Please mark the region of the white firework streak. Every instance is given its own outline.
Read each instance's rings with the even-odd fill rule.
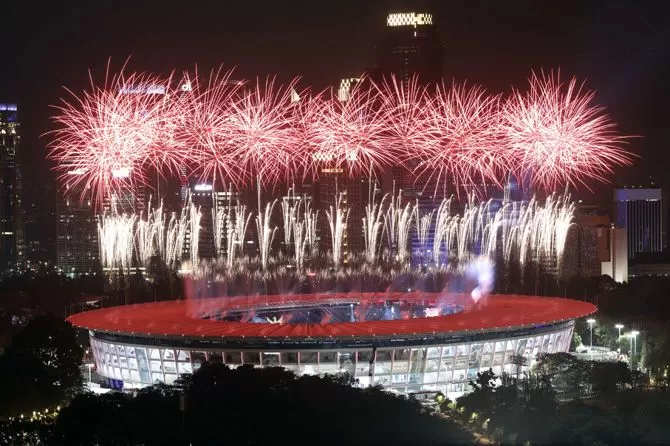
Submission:
[[[189,204],[189,220],[190,244],[190,258],[191,264],[194,268],[198,263],[199,255],[198,256],[200,231],[201,229],[200,222],[202,215],[199,207],[197,207],[192,203]]]
[[[271,248],[277,228],[270,228],[270,222],[271,216],[275,206],[277,204],[277,200],[275,200],[271,203],[267,203],[265,209],[264,213],[259,213],[256,218],[257,235],[262,268],[265,270],[267,267]]]
[[[332,250],[332,255],[334,266],[339,267],[342,260],[342,252],[344,237],[346,233],[346,229],[349,215],[349,209],[342,205],[343,198],[343,194],[340,194],[338,198],[336,208],[330,205],[330,210],[326,210],[326,214],[331,234]]]
[[[251,214],[247,212],[246,206],[238,202],[234,209],[230,209],[226,217],[226,230],[227,242],[226,265],[228,269],[231,269],[236,258],[242,255],[247,231],[251,218]]]
[[[365,208],[365,217],[362,218],[366,260],[372,264],[376,262],[381,246],[381,237],[384,226],[384,218],[383,207],[387,197],[386,194],[380,202],[375,204],[369,203]]]
[[[440,265],[440,256],[443,243],[449,248],[450,244],[449,236],[450,226],[450,222],[452,218],[450,214],[452,201],[451,198],[442,201],[436,212],[435,229],[433,244],[433,261],[436,265]],[[447,249],[447,256],[448,254],[448,248]]]
[[[154,231],[155,229],[152,224],[152,216],[149,210],[146,220],[141,218],[137,221],[135,233],[135,247],[139,263],[146,268],[149,267],[151,259],[154,253]]]
[[[98,225],[100,257],[102,266],[110,270],[117,270],[127,273],[132,265],[133,254],[134,228],[136,217],[133,215],[127,215],[101,215]]]
[[[302,218],[300,220],[300,203],[294,207],[292,214],[291,228],[294,245],[294,256],[297,268],[302,269],[307,247],[311,253],[314,248],[316,233],[316,220],[317,215],[311,209],[310,203],[305,200],[301,201],[303,207]]]
[[[417,238],[422,255],[425,253],[430,233],[430,228],[432,224],[433,216],[435,212],[434,210],[420,217],[418,199],[415,205],[414,219],[416,220],[415,225]]]
[[[283,230],[284,244],[287,249],[291,244],[293,228],[293,222],[297,215],[300,205],[300,201],[296,202],[293,188],[290,188],[286,197],[283,197],[281,204],[283,223]]]
[[[294,250],[294,257],[297,269],[302,269],[304,261],[305,251],[307,241],[305,236],[306,230],[306,221],[299,221],[298,219],[294,218],[291,224],[293,234]]]
[[[304,209],[303,215],[305,226],[305,241],[310,253],[313,253],[317,248],[317,224],[319,212],[312,210],[308,202]]]
[[[227,222],[226,218],[228,213],[226,207],[219,206],[214,195],[213,197],[212,220],[213,234],[216,257],[218,258],[223,255],[223,251],[224,247],[223,243],[224,231]]]
[[[418,208],[408,202],[402,209],[396,209],[397,219],[397,256],[399,261],[403,262],[409,259],[410,255],[409,249],[410,239],[410,231],[414,215],[418,213]]]
[[[439,265],[441,247],[445,247],[448,261],[452,259],[460,263],[466,263],[478,256],[495,257],[500,245],[503,261],[508,262],[517,259],[522,267],[530,262],[555,259],[558,267],[562,265],[567,235],[573,223],[575,206],[565,194],[561,200],[552,194],[542,205],[534,198],[528,204],[514,203],[505,203],[498,211],[492,212],[492,201],[476,204],[470,199],[462,214],[451,216],[449,212],[450,205],[449,200],[444,200],[438,209],[433,244],[433,261]],[[427,225],[421,228],[427,235]]]

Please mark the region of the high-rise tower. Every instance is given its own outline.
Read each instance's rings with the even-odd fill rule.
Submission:
[[[444,48],[433,23],[433,15],[428,13],[402,12],[404,13],[392,13],[387,16],[385,32],[377,48],[377,68],[382,76],[393,76],[400,81],[407,81],[416,75],[420,83],[434,83],[442,81],[444,68]]]
[[[628,258],[632,260],[637,253],[648,253],[661,252],[663,248],[662,241],[662,189],[654,187],[648,188],[629,188],[615,189],[614,193],[615,209],[615,222],[617,227],[626,229],[628,241]]]
[[[75,179],[83,173],[77,169],[73,169],[66,174],[73,181],[66,181],[64,188],[59,193],[56,209],[57,219],[57,236],[56,243],[57,267],[60,273],[73,276],[98,272],[100,268],[99,257],[99,244],[95,207],[90,198],[82,195],[85,185],[78,183]]]
[[[0,271],[15,268],[18,262],[22,260],[24,246],[23,231],[22,190],[21,169],[17,156],[17,152],[20,141],[18,114],[18,108],[16,104],[0,103]]]

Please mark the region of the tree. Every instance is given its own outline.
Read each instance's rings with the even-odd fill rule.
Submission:
[[[621,362],[612,363],[610,362],[599,362],[595,361],[591,363],[591,374],[590,381],[595,392],[612,393],[623,387],[627,384],[631,384],[631,377],[629,368],[625,363]]]
[[[0,356],[0,392],[3,396],[0,405],[0,409],[3,413],[11,415],[54,407],[73,397],[82,390],[82,379],[80,369],[83,351],[76,341],[76,332],[70,323],[58,318],[47,316],[39,316],[30,321],[12,340],[4,355]]]
[[[494,393],[496,386],[494,382],[497,377],[491,369],[481,372],[479,372],[475,381],[469,381],[473,391],[457,399],[457,405],[464,408],[468,418],[478,418],[482,421],[490,418],[495,412],[495,397]]]
[[[150,414],[133,412],[130,402],[131,397],[123,393],[112,392],[101,395],[97,395],[90,393],[83,393],[74,398],[68,406],[63,409],[58,417],[54,431],[54,443],[66,445],[93,445],[102,444],[111,445],[138,444],[132,437],[132,423],[138,422]],[[150,432],[155,432],[161,429],[161,426],[145,424],[144,428]],[[163,429],[172,429],[172,426],[162,425]]]
[[[573,333],[571,343],[569,349],[570,351],[574,351],[576,350],[578,346],[582,345],[582,339],[581,335],[576,331],[578,330],[573,330]]]
[[[535,366],[536,373],[545,374],[555,387],[560,394],[568,396],[579,396],[584,388],[590,381],[590,365],[585,361],[580,360],[573,355],[568,353],[561,352],[552,354],[542,354],[538,356]]]
[[[527,360],[527,359],[524,355],[520,354],[515,354],[510,357],[510,362],[516,366],[516,375],[517,383],[520,378],[520,375],[522,367],[526,365],[528,361]]]

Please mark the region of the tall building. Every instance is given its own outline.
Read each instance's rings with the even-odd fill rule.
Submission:
[[[348,101],[351,91],[361,80],[360,78],[342,78],[337,90],[338,92],[337,96],[339,101],[343,102]]]
[[[405,12],[388,14],[384,34],[377,48],[377,68],[382,76],[395,76],[397,80],[408,81],[415,75],[421,83],[434,83],[442,81],[444,68],[444,48],[434,25],[432,14],[426,13]]]
[[[91,201],[90,197],[82,197],[82,186],[73,186],[67,181],[57,201],[56,255],[57,254],[56,264],[59,272],[68,275],[74,275],[95,273],[100,270],[97,221],[94,206]],[[78,170],[73,170],[68,174],[74,177],[81,174]]]
[[[615,212],[615,227],[626,228],[627,238],[628,259],[632,260],[639,253],[648,253],[661,252],[663,248],[662,239],[662,189],[654,187],[648,188],[620,188],[614,190]]]
[[[226,240],[227,235],[226,216],[234,210],[235,205],[239,202],[244,202],[241,192],[234,190],[219,190],[210,182],[204,182],[191,179],[189,189],[190,201],[200,210],[201,216],[199,225],[200,229],[197,238],[187,231],[184,247],[184,255],[190,255],[192,249],[197,249],[198,258],[209,259],[225,256],[227,247]],[[191,246],[197,241],[198,247]]]
[[[608,228],[604,228],[599,231],[599,254],[600,258],[605,259],[601,263],[601,274],[608,275],[618,282],[627,282],[629,274],[628,261],[628,238],[626,229],[613,227]]]
[[[567,278],[576,276],[585,277],[592,277],[602,275],[608,275],[618,282],[627,282],[628,276],[627,238],[625,228],[615,228],[609,216],[600,214],[598,208],[579,205],[574,223],[566,238],[561,271],[561,276]]]
[[[20,140],[18,114],[18,108],[16,104],[0,103],[0,271],[16,268],[18,262],[23,259],[24,249],[23,222],[23,214],[21,197],[22,191],[21,167],[17,157]]]

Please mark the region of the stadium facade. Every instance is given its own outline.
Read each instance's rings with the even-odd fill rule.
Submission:
[[[281,366],[299,375],[348,372],[359,380],[360,386],[378,385],[404,393],[441,391],[449,396],[461,395],[478,372],[491,368],[496,373],[516,373],[519,355],[526,357],[528,367],[532,366],[538,354],[564,352],[569,349],[575,319],[595,312],[597,308],[589,303],[565,299],[502,295],[488,297],[473,306],[453,295],[414,292],[410,293],[361,293],[240,297],[164,302],[115,307],[76,314],[68,318],[75,326],[88,329],[98,373],[128,388],[144,387],[158,382],[173,383],[180,375],[193,373],[206,361],[221,362],[234,368],[247,363],[257,367]]]

